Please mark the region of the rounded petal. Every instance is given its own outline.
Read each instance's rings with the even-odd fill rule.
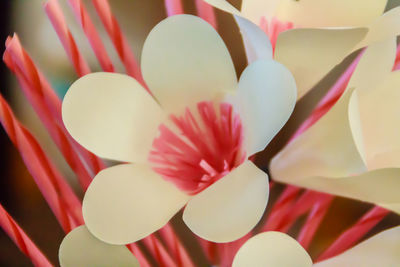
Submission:
[[[374,22],[369,25],[369,30],[367,35],[364,39],[356,48],[361,48],[369,45],[375,42],[386,40],[386,39],[395,37],[400,35],[400,20],[398,19],[400,15],[400,7],[396,7],[383,14],[383,15],[377,18]]]
[[[88,188],[83,201],[83,216],[86,224],[90,232],[98,238],[108,243],[115,244],[126,244],[134,242],[143,238],[164,226],[188,201],[188,196],[177,189],[173,184],[166,181],[153,171],[148,166],[137,164],[125,164],[111,167],[99,173]]]
[[[61,267],[79,267],[96,266],[100,267],[113,266],[122,266],[139,267],[140,265],[136,259],[126,246],[114,245],[105,243],[96,238],[87,230],[86,226],[79,226],[71,231],[63,240],[59,249],[59,259]]]
[[[262,216],[268,201],[269,191],[268,176],[251,162],[248,160],[212,185],[192,198],[188,203],[183,214],[183,219],[188,227],[196,234],[202,238],[214,242],[231,242],[245,235],[258,223]]]
[[[341,254],[337,256],[313,265],[316,267],[325,267],[348,266],[361,266],[365,267],[388,266],[398,266],[400,261],[400,226],[387,230],[386,230],[364,241]]]
[[[279,232],[270,231],[268,232],[261,233],[249,239],[239,250],[234,258],[232,267],[246,267],[250,266],[257,267],[262,267],[266,266],[271,267],[290,267],[294,266],[299,267],[312,267],[312,261],[309,255],[299,243],[294,239],[286,234]]]
[[[239,112],[244,128],[244,139],[247,154],[250,155],[262,151],[287,121],[293,111],[296,101],[296,85],[293,77],[289,71],[281,64],[272,60],[258,60],[246,68],[242,74],[239,83],[237,92],[234,98],[234,104]]]
[[[214,99],[221,96],[224,92],[234,90],[237,82],[235,71],[230,55],[224,43],[216,31],[208,23],[197,17],[189,15],[178,15],[167,18],[154,27],[145,41],[142,54],[142,65],[143,77],[154,95],[163,107],[173,112],[180,111],[185,107],[190,106],[201,101]]]
[[[400,167],[400,108],[400,71],[396,71],[387,76],[385,80],[377,87],[372,90],[368,93],[360,97],[360,110],[368,164],[371,169],[389,167]]]
[[[357,88],[357,90],[361,99],[359,104],[362,104],[362,98],[364,95],[373,91],[379,93],[379,90],[375,90],[377,86],[383,82],[384,80],[392,71],[396,56],[396,38],[394,37],[369,45],[364,52],[348,84],[348,88]]]
[[[298,99],[304,95],[336,65],[340,63],[347,55],[351,53],[354,49],[363,39],[368,31],[367,28],[355,28],[351,29],[295,29],[282,32],[278,37],[275,50],[275,59],[289,69],[295,78],[298,90]]]
[[[228,2],[224,0],[203,0],[211,5],[224,11],[234,15],[236,21],[240,29],[246,51],[246,55],[249,63],[251,63],[259,59],[272,59],[273,49],[270,41],[268,37],[262,29],[255,24],[243,16],[245,14],[242,14]]]
[[[136,162],[143,162],[147,160],[148,153],[151,148],[152,142],[158,131],[157,129],[163,118],[163,112],[157,103],[139,83],[129,76],[113,73],[92,73],[81,78],[72,84],[63,101],[62,108],[63,121],[68,131],[80,144],[100,157],[121,161]]]
[[[333,0],[303,0],[299,1],[287,0],[281,0],[277,9],[276,16],[279,20],[292,22],[301,27],[315,27],[319,28],[324,27],[354,27],[365,26],[371,23],[382,14],[386,6],[387,0]]]
[[[360,128],[356,121],[359,122],[357,101],[357,96],[353,90],[347,90],[334,106],[317,122],[307,130],[288,144],[272,159],[270,167],[271,175],[273,179],[282,182],[304,186],[303,183],[311,177],[344,177],[360,173],[365,172],[367,168],[364,160],[363,143]]]

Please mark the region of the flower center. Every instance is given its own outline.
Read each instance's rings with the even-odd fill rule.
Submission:
[[[242,148],[243,136],[242,124],[238,115],[233,112],[233,107],[227,103],[222,103],[215,105],[211,102],[200,102],[193,111],[187,108],[182,116],[171,115],[172,127],[167,127],[164,123],[159,126],[160,135],[153,142],[153,146],[149,158],[154,170],[167,180],[172,182],[179,188],[189,194],[193,195],[203,190],[225,175],[230,171],[242,163],[245,159],[245,153]]]

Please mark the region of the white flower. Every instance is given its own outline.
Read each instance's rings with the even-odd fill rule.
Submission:
[[[145,41],[141,62],[143,76],[151,92],[152,96],[135,80],[122,74],[104,73],[89,74],[78,80],[71,86],[64,99],[62,109],[64,123],[70,133],[81,145],[101,157],[130,163],[111,167],[99,173],[89,187],[83,200],[83,216],[88,230],[99,239],[112,244],[128,244],[145,237],[162,227],[186,204],[182,218],[193,232],[205,239],[217,242],[228,242],[242,237],[254,227],[261,217],[267,204],[269,188],[267,175],[246,158],[263,149],[289,118],[296,100],[296,87],[293,77],[287,69],[273,60],[258,60],[246,68],[238,83],[230,55],[222,40],[212,27],[197,17],[186,15],[179,15],[164,20],[153,29]]]

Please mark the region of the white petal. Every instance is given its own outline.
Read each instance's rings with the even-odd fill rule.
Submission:
[[[157,99],[163,107],[171,111],[180,111],[185,107],[190,106],[200,101],[213,100],[225,92],[234,90],[237,83],[235,71],[230,55],[224,43],[216,31],[208,23],[197,17],[189,15],[180,15],[167,18],[154,27],[145,41],[142,54],[142,67],[144,79]]]
[[[87,230],[86,226],[79,226],[71,231],[62,241],[59,251],[59,259],[61,267],[80,267],[95,266],[99,267],[114,266],[139,267],[140,265],[136,259],[126,246],[108,244],[101,241],[96,238]]]
[[[393,68],[394,63],[396,56],[396,38],[393,37],[386,40],[381,41],[370,45],[363,54],[353,74],[352,75],[348,85],[349,88],[356,88],[361,98],[360,104],[362,101],[362,96],[374,89],[389,75]]]
[[[239,112],[244,128],[244,140],[246,147],[246,153],[249,155],[262,151],[287,121],[293,111],[296,101],[296,85],[293,77],[289,71],[281,64],[272,60],[259,60],[248,66],[244,71],[241,76],[234,102],[235,107]]]
[[[232,267],[278,267],[311,267],[312,261],[308,254],[295,239],[283,233],[271,231],[258,234],[247,241],[239,250],[234,258]]]
[[[177,189],[173,184],[166,181],[153,171],[148,166],[137,164],[126,164],[114,166],[99,173],[88,188],[83,201],[83,216],[86,224],[90,232],[98,238],[108,243],[115,244],[126,244],[134,242],[143,238],[164,226],[185,204],[188,200],[188,196]]]
[[[367,35],[364,39],[356,48],[359,48],[367,46],[370,44],[400,35],[400,19],[399,21],[400,13],[400,7],[397,7],[390,10],[379,17],[373,22],[368,26],[369,30]]]
[[[356,93],[354,95],[352,90],[348,90],[328,113],[301,135],[288,144],[271,162],[271,174],[273,179],[283,182],[296,184],[302,186],[303,182],[312,177],[344,177],[366,171],[366,167],[363,157],[362,143],[363,143],[359,127],[354,121],[357,121],[357,114],[358,110]]]
[[[203,0],[216,8],[220,9],[228,13],[230,13],[234,15],[239,15],[240,17],[241,13],[238,10],[227,1],[225,0]]]
[[[196,234],[202,238],[214,242],[229,242],[237,239],[248,233],[260,220],[264,212],[268,199],[269,193],[268,176],[251,162],[247,161],[235,169],[205,190],[193,197],[188,203],[183,214],[183,219],[189,228]]]
[[[398,89],[400,86],[400,72],[391,72],[396,54],[396,47],[395,38],[391,40],[371,45],[366,51],[357,68],[356,72],[353,76],[356,81],[349,82],[359,86],[360,110],[361,120],[368,165],[369,169],[388,167],[400,167],[400,141],[398,137],[400,136],[400,92]]]
[[[276,11],[278,6],[282,0],[268,0],[264,1],[256,0],[242,0],[241,12],[248,18],[255,23],[258,24],[260,23],[261,17],[265,16],[268,19],[275,17]]]
[[[154,138],[157,133],[157,129],[163,117],[163,112],[155,101],[137,81],[126,75],[111,73],[92,73],[81,78],[72,84],[63,101],[62,110],[63,121],[70,134],[83,146],[97,155],[105,158],[123,161],[146,161]]]
[[[246,55],[249,63],[251,63],[259,59],[272,59],[272,46],[270,41],[268,37],[257,25],[253,23],[249,20],[235,8],[225,0],[203,0],[213,6],[231,14],[235,16],[235,19],[240,29],[246,51]]]
[[[240,29],[246,51],[246,54],[249,64],[257,60],[263,59],[268,60],[272,59],[273,55],[273,51],[271,43],[267,35],[256,25],[250,21],[243,17],[235,15],[235,19]]]
[[[278,36],[275,52],[275,59],[287,67],[292,73],[295,78],[298,90],[298,99],[304,95],[336,65],[340,63],[345,57],[353,51],[355,47],[365,36],[367,32],[367,28],[354,28],[352,29],[296,29],[285,31]]]
[[[393,167],[400,167],[400,108],[400,70],[390,74],[384,82],[378,87],[373,90],[368,94],[363,96],[361,104],[361,115],[368,165],[370,169],[374,168]]]
[[[384,266],[390,267],[399,266],[400,260],[400,227],[396,227],[386,230],[364,241],[341,254],[337,256],[313,265],[316,267],[325,267],[348,266],[356,266],[369,267]]]
[[[365,26],[371,23],[382,14],[386,6],[387,0],[321,0],[303,0],[299,1],[289,0],[281,0],[277,10],[276,17],[283,21],[289,21],[301,27],[354,27]]]

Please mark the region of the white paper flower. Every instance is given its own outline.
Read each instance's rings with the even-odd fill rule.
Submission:
[[[233,64],[227,49],[219,36],[211,26],[197,17],[186,15],[179,15],[164,20],[151,31],[144,45],[141,64],[144,78],[153,95],[151,95],[135,80],[122,74],[106,73],[93,73],[79,79],[70,88],[64,99],[62,109],[64,123],[71,135],[83,146],[99,156],[129,163],[108,168],[97,175],[86,192],[83,203],[83,216],[88,230],[99,239],[112,244],[127,244],[143,238],[164,226],[182,207],[186,205],[183,216],[185,222],[193,232],[205,239],[217,242],[228,242],[240,238],[252,229],[262,216],[268,200],[268,177],[247,158],[265,147],[287,120],[293,109],[296,98],[296,87],[293,77],[287,69],[273,60],[259,60],[248,66],[237,81]]]
[[[353,52],[370,44],[388,39],[400,34],[400,7],[395,8],[383,14],[387,0],[301,0],[273,0],[269,1],[243,0],[240,12],[224,0],[204,0],[212,5],[236,16],[241,16],[260,25],[264,19],[270,22],[274,19],[283,22],[291,22],[297,28],[280,33],[276,41],[274,59],[286,66],[292,73],[295,78],[298,90],[298,98],[304,96],[310,89],[347,56]]]
[[[364,53],[352,77],[344,94],[328,113],[306,131],[291,142],[272,160],[270,170],[273,178],[279,181],[328,193],[373,203],[400,213],[400,195],[398,191],[400,187],[400,90],[400,71],[392,71],[396,55],[396,39],[392,39],[371,45]]]

